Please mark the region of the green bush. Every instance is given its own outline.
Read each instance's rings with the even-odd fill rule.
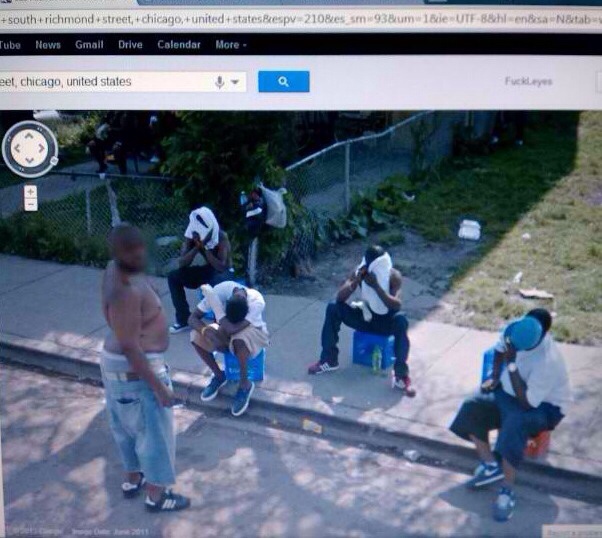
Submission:
[[[216,213],[221,225],[228,231],[233,248],[235,268],[242,271],[248,240],[244,218],[239,203],[240,191],[251,191],[260,179],[266,187],[277,188],[284,183],[284,171],[281,164],[290,161],[295,152],[294,137],[294,119],[293,114],[245,112],[230,113],[200,112],[180,112],[179,116],[180,124],[178,130],[163,142],[168,157],[161,168],[164,173],[181,179],[174,194],[182,199],[187,211],[203,205],[211,207]],[[303,242],[301,238],[311,236],[314,230],[311,216],[291,196],[287,194],[288,223],[285,229],[264,228],[260,243],[260,260],[262,265],[271,267],[279,265]],[[310,250],[316,249],[312,243]]]
[[[181,178],[178,190],[190,210],[203,205],[213,207],[226,228],[237,224],[241,218],[238,200],[240,192],[251,190],[259,176],[267,186],[283,179],[280,164],[287,161],[292,152],[292,116],[280,113],[238,112],[234,113],[200,112],[178,112],[180,124],[175,133],[165,139],[163,144],[167,155],[161,171],[170,176]]]
[[[48,225],[46,220],[40,215],[30,214],[26,215],[19,215],[10,219],[0,221],[0,251],[7,254],[14,254],[32,258],[67,263],[75,263],[100,267],[104,266],[109,258],[106,242],[103,238],[83,236],[73,236],[68,229],[62,232]]]

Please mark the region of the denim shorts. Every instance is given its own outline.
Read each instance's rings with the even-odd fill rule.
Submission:
[[[123,466],[126,472],[143,472],[147,481],[151,484],[161,486],[169,486],[175,484],[175,435],[172,409],[163,407],[159,402],[150,386],[144,381],[120,381],[103,379],[106,395],[106,404],[110,428],[118,448]],[[164,383],[171,388],[169,376],[166,372],[158,376]]]
[[[528,438],[546,430],[553,430],[559,423],[563,417],[559,407],[545,402],[541,403],[537,408],[527,410],[523,408],[515,397],[508,394],[499,386],[494,393],[483,394],[479,392],[464,401],[458,413],[450,427],[451,431],[465,440],[470,440],[471,435],[484,442],[488,442],[490,430],[499,430],[498,436],[494,452],[501,458],[505,459],[515,468],[519,466],[523,458]]]

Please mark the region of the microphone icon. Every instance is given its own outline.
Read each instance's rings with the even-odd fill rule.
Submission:
[[[217,77],[215,84],[218,89],[222,89],[223,88],[225,84],[222,76],[221,75]]]

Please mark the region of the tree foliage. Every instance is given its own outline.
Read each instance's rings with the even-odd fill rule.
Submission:
[[[249,192],[260,180],[268,187],[276,188],[282,186],[284,179],[283,165],[293,161],[297,153],[295,130],[295,115],[281,112],[178,112],[179,128],[163,142],[167,157],[163,165],[162,172],[182,179],[176,195],[183,198],[189,209],[205,205],[212,208],[221,224],[229,234],[233,245],[235,264],[240,267],[246,239],[244,221],[239,204],[240,191]],[[288,254],[295,237],[309,223],[307,212],[288,195],[286,201],[289,210],[287,227],[281,230],[265,227],[260,240],[260,256],[262,263],[268,266],[281,263]]]
[[[238,198],[241,190],[249,191],[254,185],[257,177],[261,178],[266,185],[277,185],[282,179],[283,171],[281,166],[294,156],[293,115],[280,112],[231,112],[179,112],[178,116],[180,123],[178,129],[163,142],[167,157],[163,167],[163,173],[184,179],[180,192],[191,210],[204,204],[212,207],[224,225],[234,224],[240,217]]]

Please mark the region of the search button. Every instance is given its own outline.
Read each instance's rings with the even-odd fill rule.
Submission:
[[[258,76],[258,91],[261,93],[306,93],[310,91],[310,75],[309,71],[259,71]]]

